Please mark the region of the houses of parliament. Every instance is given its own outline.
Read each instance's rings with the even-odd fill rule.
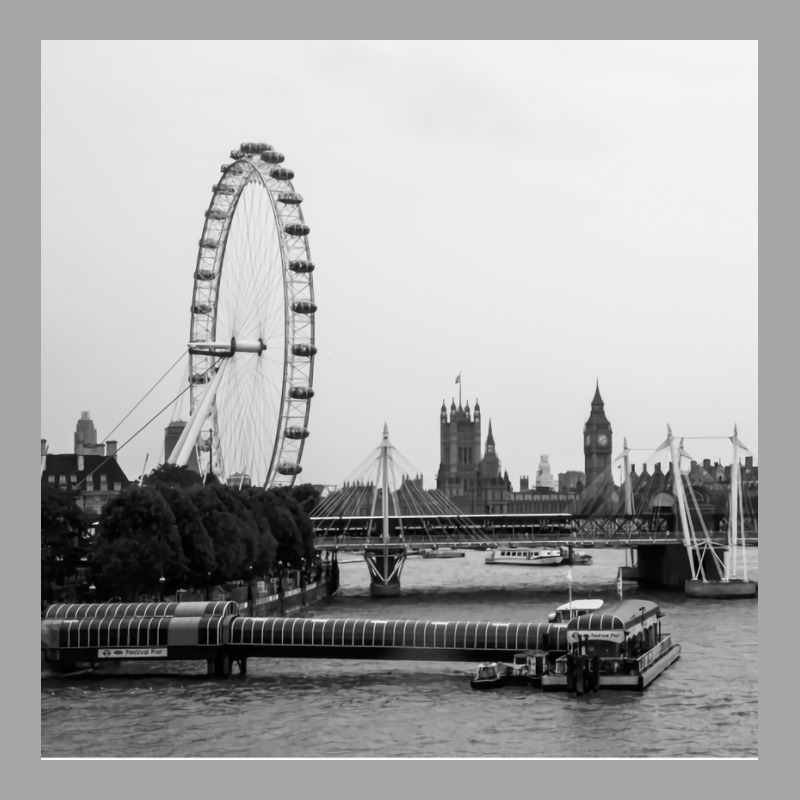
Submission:
[[[465,514],[496,514],[559,513],[580,514],[599,513],[607,517],[625,514],[623,489],[614,484],[612,473],[613,431],[606,414],[598,382],[583,429],[584,472],[572,471],[558,474],[557,484],[551,473],[547,455],[542,454],[533,486],[527,476],[521,476],[518,492],[514,490],[508,475],[502,468],[490,421],[484,444],[481,429],[481,409],[477,399],[474,407],[451,404],[449,410],[443,401],[440,413],[440,463],[435,487]],[[671,471],[664,472],[660,463],[656,463],[650,472],[645,463],[637,473],[634,465],[625,480],[630,481],[634,513],[648,515],[671,514],[674,506]],[[705,517],[720,522],[727,514],[730,467],[707,460],[692,463],[687,477]],[[741,469],[745,516],[756,519],[758,504],[758,469],[749,455]]]

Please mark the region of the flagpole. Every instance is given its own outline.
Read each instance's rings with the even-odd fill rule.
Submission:
[[[570,620],[573,615],[572,602],[573,598],[572,593],[572,578],[571,567],[568,567],[568,571],[567,575],[569,591],[570,616]]]

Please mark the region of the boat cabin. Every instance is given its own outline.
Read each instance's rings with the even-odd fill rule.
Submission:
[[[559,606],[548,616],[548,620],[553,623],[566,623],[578,616],[597,611],[603,606],[604,602],[602,599],[578,599]]]
[[[657,603],[647,600],[630,599],[617,602],[593,611],[589,610],[572,618],[567,624],[567,642],[568,652],[583,656],[605,658],[636,658],[653,649],[661,640],[661,619],[663,615]]]

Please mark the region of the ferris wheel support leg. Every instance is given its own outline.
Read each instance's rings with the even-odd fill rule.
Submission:
[[[172,463],[178,466],[186,465],[193,451],[203,422],[208,415],[229,359],[223,359],[214,377],[201,401],[188,422],[167,463]]]

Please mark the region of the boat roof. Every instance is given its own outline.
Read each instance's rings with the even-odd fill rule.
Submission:
[[[575,630],[597,630],[624,629],[650,618],[662,615],[658,604],[652,601],[635,599],[631,598],[614,603],[604,607],[598,611],[581,615],[574,618],[567,625],[568,629]]]
[[[577,599],[558,606],[555,610],[556,612],[574,610],[586,610],[591,611],[599,609],[605,602],[601,599]]]

